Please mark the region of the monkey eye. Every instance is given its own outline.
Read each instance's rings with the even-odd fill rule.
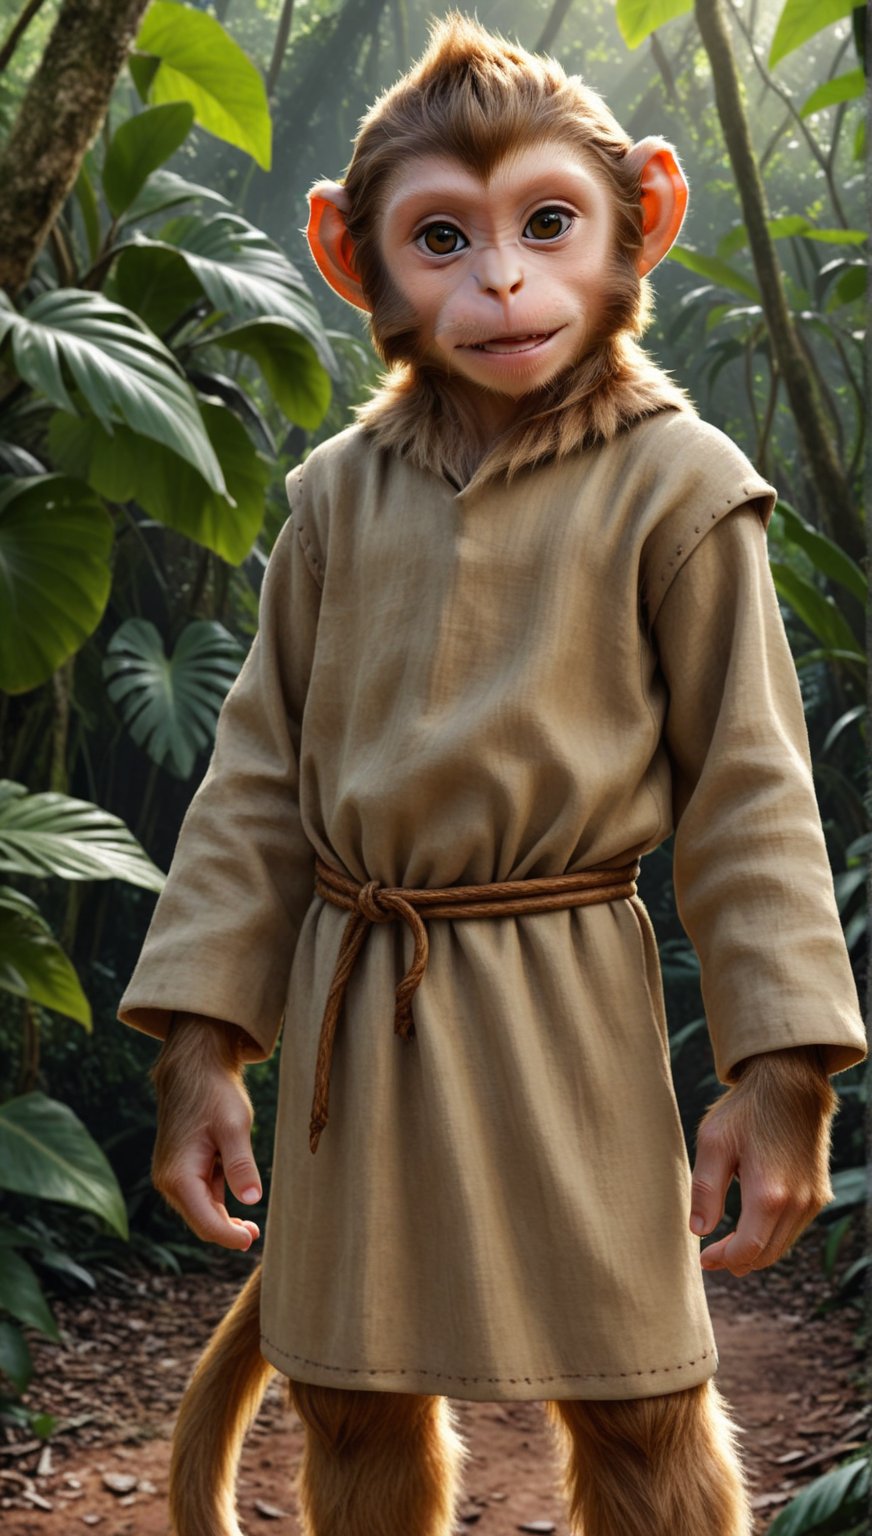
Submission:
[[[547,207],[539,210],[532,216],[524,230],[524,236],[530,236],[537,241],[552,240],[565,233],[572,223],[572,217],[562,209],[551,207]]]
[[[469,243],[456,227],[446,223],[433,223],[422,231],[417,240],[418,245],[422,242],[431,253],[439,255],[450,254],[463,248]]]

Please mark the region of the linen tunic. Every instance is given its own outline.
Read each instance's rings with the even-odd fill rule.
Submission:
[[[690,1171],[674,1096],[655,936],[641,899],[518,917],[430,921],[428,970],[413,1002],[417,1034],[408,1042],[393,1033],[393,990],[412,956],[405,924],[372,926],[351,979],[333,1053],[329,1122],[313,1157],[307,1131],[320,1022],[347,914],[313,896],[314,853],[357,879],[418,888],[556,875],[645,855],[676,829],[674,871],[680,917],[700,957],[705,1007],[719,1079],[758,1051],[819,1044],[833,1073],[864,1058],[864,1036],[812,785],[802,702],[767,564],[764,530],[776,495],[729,439],[688,411],[662,410],[599,445],[467,492],[381,448],[358,426],[321,445],[287,478],[291,510],[264,575],[259,635],[222,711],[211,765],[183,823],[174,861],[118,1016],[159,1037],[176,1010],[228,1019],[250,1034],[253,1058],[270,1054],[284,1020],[273,1180],[264,1251],[263,1354],[283,1372],[305,1382],[486,1400],[644,1397],[694,1385],[714,1374],[717,1359],[690,1217]]]

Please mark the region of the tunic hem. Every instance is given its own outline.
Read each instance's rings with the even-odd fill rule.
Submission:
[[[513,1401],[555,1399],[622,1400],[659,1395],[701,1384],[715,1374],[719,1365],[716,1348],[699,1351],[692,1360],[668,1366],[612,1373],[570,1372],[547,1375],[458,1375],[442,1371],[412,1368],[361,1368],[331,1365],[283,1350],[265,1335],[261,1335],[261,1354],[282,1373],[297,1381],[354,1390],[371,1390],[447,1396],[458,1399],[481,1401]]]

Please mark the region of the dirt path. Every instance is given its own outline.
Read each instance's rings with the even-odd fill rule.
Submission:
[[[202,1274],[170,1277],[112,1271],[103,1275],[98,1302],[84,1298],[56,1305],[63,1336],[60,1350],[33,1339],[39,1374],[26,1399],[30,1409],[53,1412],[60,1422],[48,1447],[17,1434],[0,1443],[0,1525],[5,1536],[57,1536],[94,1529],[98,1536],[167,1536],[165,1498],[169,1435],[178,1399],[194,1357],[241,1282]],[[856,1310],[844,1307],[816,1316],[830,1289],[820,1270],[820,1238],[815,1234],[777,1267],[740,1280],[721,1275],[706,1278],[721,1360],[718,1381],[742,1429],[760,1533],[796,1490],[864,1441],[872,1409],[864,1405]],[[475,1530],[477,1536],[511,1536],[524,1531],[570,1536],[559,1490],[559,1470],[540,1404],[457,1403],[460,1424],[471,1450],[458,1532]],[[302,1445],[302,1427],[285,1409],[277,1377],[245,1447],[238,1502],[245,1531],[298,1534],[297,1505],[291,1488]]]

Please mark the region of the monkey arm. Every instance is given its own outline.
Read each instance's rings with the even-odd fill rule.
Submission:
[[[306,562],[292,517],[280,532],[263,580],[258,635],[221,711],[211,765],[185,816],[166,885],[156,907],[139,960],[119,1008],[119,1019],[162,1039],[174,1013],[192,1014],[232,1024],[245,1032],[244,1059],[264,1059],[271,1053],[279,1031],[296,939],[314,888],[314,854],[303,829],[298,800],[300,731],[317,625],[321,589]]]
[[[676,896],[681,919],[700,957],[703,994],[719,1078],[730,1085],[700,1121],[692,1183],[691,1229],[703,1235],[717,1227],[732,1177],[741,1182],[741,1214],[735,1231],[702,1251],[702,1266],[742,1275],[777,1261],[832,1196],[829,1178],[830,1127],[837,1099],[827,1076],[862,1059],[865,1049],[855,990],[833,895],[832,881],[814,792],[801,697],[768,566],[763,528],[755,510],[743,506],[712,529],[675,576],[654,623],[654,642],[670,694],[665,734],[673,774]]]
[[[702,989],[718,1078],[732,1084],[740,1063],[764,1053],[799,1046],[819,1046],[827,1073],[842,1071],[865,1057],[865,1037],[852,973],[835,902],[832,879],[814,791],[801,696],[768,565],[764,530],[756,510],[746,505],[729,512],[705,537],[675,574],[654,620],[652,635],[669,698],[663,734],[673,774],[675,890],[679,916],[700,958]]]

